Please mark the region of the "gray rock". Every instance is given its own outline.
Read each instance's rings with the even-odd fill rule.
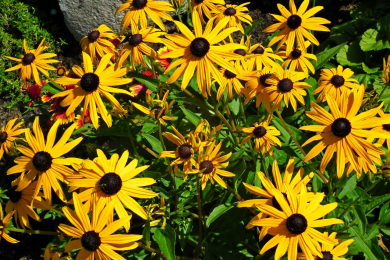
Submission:
[[[127,11],[126,10],[115,15],[115,10],[127,0],[58,0],[60,9],[63,13],[65,22],[69,30],[73,34],[78,42],[92,30],[103,24],[105,24],[119,35],[121,21]],[[182,12],[186,12],[187,1],[185,1],[185,6]],[[175,16],[175,12],[169,12],[171,16]],[[169,2],[169,0],[158,0],[163,1]],[[148,17],[150,25],[152,24]]]

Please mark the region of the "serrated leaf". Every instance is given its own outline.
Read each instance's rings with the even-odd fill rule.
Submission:
[[[201,118],[200,116],[188,110],[181,106],[180,107],[186,117],[190,122],[196,126],[197,126]]]
[[[175,260],[175,246],[176,234],[175,232],[169,225],[165,226],[165,229],[160,228],[155,230],[155,232],[153,238],[158,244],[162,252],[166,258],[168,260]]]
[[[207,219],[206,224],[208,228],[211,224],[212,223],[222,215],[235,206],[231,204],[223,204],[218,206],[211,212],[211,213]]]
[[[163,150],[161,143],[158,139],[148,134],[142,134],[142,135],[149,143],[152,147],[153,150],[158,153],[161,153]]]

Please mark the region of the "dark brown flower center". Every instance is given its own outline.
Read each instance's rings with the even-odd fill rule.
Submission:
[[[99,234],[94,231],[89,231],[85,233],[84,233],[81,238],[81,243],[84,249],[89,250],[87,251],[93,252],[97,250],[101,244],[101,240],[99,236]]]
[[[246,51],[243,49],[236,49],[234,52],[234,53],[239,55],[244,56],[246,55]]]
[[[102,191],[104,193],[108,195],[113,195],[120,191],[122,186],[122,181],[119,175],[115,173],[107,173],[100,179],[99,183],[99,187]]]
[[[22,59],[23,64],[26,65],[30,65],[35,59],[35,55],[31,53],[28,53],[27,55],[26,53]]]
[[[211,161],[207,160],[202,162],[201,162],[199,166],[199,169],[200,171],[205,170],[201,173],[205,174],[208,174],[212,172],[214,168],[213,163]]]
[[[274,207],[275,208],[279,210],[279,211],[283,211],[280,205],[274,196],[272,199],[272,203]],[[287,201],[288,203],[287,195],[286,193],[282,193]]]
[[[147,0],[134,0],[132,4],[134,6],[132,7],[139,8],[144,8],[146,6],[147,2]]]
[[[306,218],[302,215],[297,213],[296,214],[292,214],[291,216],[287,218],[286,225],[287,228],[290,233],[295,234],[302,234],[306,229],[308,225]]]
[[[259,46],[254,50],[253,49],[252,54],[263,54],[265,50],[264,49],[263,47]]]
[[[52,160],[52,158],[50,154],[46,152],[42,151],[40,151],[35,154],[32,161],[35,169],[41,172],[45,172],[47,170],[51,168]]]
[[[203,3],[204,0],[194,0],[196,4],[197,3],[198,4]]]
[[[19,191],[16,191],[16,187],[12,188],[7,194],[8,196],[10,201],[14,203],[17,203],[20,199],[22,195],[23,194]]]
[[[97,31],[93,31],[88,34],[88,41],[91,43],[95,42],[99,37],[100,36],[100,32],[96,30]]]
[[[260,138],[264,136],[265,134],[266,136],[267,131],[263,126],[260,126],[256,127],[253,131],[253,133],[256,138]]]
[[[8,136],[7,132],[1,132],[0,137],[0,143],[4,143],[6,141]]]
[[[193,40],[190,45],[190,50],[193,55],[199,57],[203,57],[207,54],[210,49],[210,45],[208,41],[205,38],[199,37]]]
[[[227,79],[232,79],[236,77],[237,75],[234,73],[228,70],[225,70],[224,75]]]
[[[267,84],[266,81],[267,79],[271,78],[272,75],[270,74],[263,74],[265,75],[261,75],[259,78],[260,83],[264,86],[267,87],[271,86],[271,84]]]
[[[80,83],[81,88],[87,92],[92,92],[96,90],[98,88],[100,80],[99,81],[99,76],[93,73],[87,73],[82,76]]]
[[[136,34],[132,35],[129,39],[129,44],[134,47],[138,46],[142,41],[142,35],[140,34]]]
[[[293,86],[293,82],[289,79],[281,79],[283,80],[279,81],[278,86],[279,90],[284,93],[290,92],[292,90]]]
[[[389,131],[390,131],[390,124],[383,124],[382,126],[384,130]],[[1,134],[0,136],[0,143],[1,141]]]
[[[158,106],[154,107],[152,110],[154,111],[154,115],[156,119],[159,118],[163,117],[164,115],[164,111],[162,107]],[[161,115],[160,113],[161,111]]]
[[[236,10],[234,8],[230,7],[228,8],[224,11],[224,15],[228,16],[232,16],[236,14]]]
[[[180,158],[185,159],[186,159],[190,158],[192,154],[191,150],[192,146],[189,144],[184,144],[179,147],[178,151]]]
[[[337,88],[342,86],[342,84],[343,86],[345,81],[343,77],[338,75],[334,75],[331,79],[331,83]]]
[[[292,29],[296,29],[301,25],[302,21],[301,17],[298,15],[291,15],[287,20],[287,26]]]
[[[323,258],[318,258],[318,260],[333,260],[333,255],[328,251],[323,251],[322,254],[323,254]]]
[[[291,52],[291,56],[295,59],[299,58],[301,55],[301,50],[297,49],[295,49]]]
[[[332,132],[335,136],[340,137],[342,138],[347,136],[351,131],[352,127],[351,128],[351,124],[348,119],[344,118],[337,118],[332,124],[331,128]]]

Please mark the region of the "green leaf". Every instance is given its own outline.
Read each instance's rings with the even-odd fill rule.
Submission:
[[[232,155],[229,159],[230,162],[232,162],[241,158],[245,151],[245,148],[241,148],[240,150],[232,154]]]
[[[315,70],[317,70],[323,67],[324,63],[325,64],[339,52],[341,48],[342,48],[347,44],[345,43],[342,44],[328,50],[326,50],[320,53],[316,54],[317,58],[317,61],[314,61],[313,59],[312,63],[315,68]]]
[[[187,220],[181,222],[178,228],[178,237],[181,249],[182,249],[183,252],[186,245],[191,232],[193,228],[193,219],[189,218],[185,219]]]
[[[158,79],[153,78],[149,77],[137,72],[133,71],[129,72],[127,74],[128,77],[132,77],[139,82],[144,85],[153,92],[157,92],[158,83]]]
[[[360,49],[359,42],[359,40],[357,40],[353,42],[348,46],[348,45],[343,46],[337,54],[336,57],[338,63],[343,66],[355,66],[359,65],[365,60],[365,56],[364,52]]]
[[[357,179],[356,174],[349,178],[347,182],[344,186],[340,193],[339,193],[337,197],[340,199],[341,199],[346,195],[355,189],[355,188],[357,184]]]
[[[239,112],[240,108],[240,102],[238,98],[231,100],[228,104],[228,105],[230,109],[233,113],[233,114],[237,116]]]
[[[249,24],[245,29],[245,35],[250,35],[250,34],[253,30],[253,29],[259,25],[264,21],[261,20],[259,21],[254,22],[251,26]]]
[[[359,234],[358,230],[357,232],[358,226],[357,228],[356,226],[349,229],[351,235],[354,235],[354,243],[356,243],[361,251],[364,253],[369,260],[377,260],[377,258],[373,253],[370,248],[371,248],[371,242],[369,241],[364,241],[363,236]]]
[[[354,205],[353,210],[354,215],[355,215],[358,220],[358,226],[360,230],[362,236],[366,235],[365,234],[367,223],[367,219],[365,215],[363,210],[360,205]]]
[[[377,67],[372,68],[368,67],[363,61],[362,65],[363,69],[366,73],[371,74],[376,73],[380,68],[379,66]]]
[[[152,147],[152,148],[155,152],[160,153],[164,150],[163,149],[160,141],[154,137],[148,134],[142,134],[142,135],[149,143]]]
[[[162,252],[166,258],[168,260],[175,260],[175,245],[176,235],[175,231],[171,227],[167,225],[164,229],[160,228],[155,230],[155,232],[153,238],[158,244]]]
[[[376,51],[381,50],[386,48],[390,48],[390,45],[388,40],[384,39],[378,31],[374,29],[368,29],[362,36],[362,38],[360,42],[360,46],[363,51],[370,51],[374,50]]]
[[[49,91],[52,94],[56,94],[61,92],[62,91],[58,89],[52,82],[49,82],[43,85],[41,90],[45,91]]]
[[[181,109],[188,120],[196,126],[197,126],[201,118],[200,116],[188,110],[181,106],[180,107]]]
[[[147,220],[144,227],[143,234],[143,240],[145,240],[147,245],[150,245],[150,220]]]
[[[211,213],[207,219],[206,223],[207,227],[208,227],[218,218],[229,210],[233,208],[235,206],[231,204],[223,204],[218,206],[211,212]]]

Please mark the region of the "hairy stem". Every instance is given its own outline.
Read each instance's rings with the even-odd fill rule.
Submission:
[[[6,228],[7,230],[8,231],[22,233],[32,234],[47,235],[52,235],[56,236],[60,234],[60,232],[47,231],[33,230],[27,230],[15,228]]]
[[[199,257],[199,254],[201,250],[202,237],[203,221],[202,206],[201,197],[201,193],[200,189],[201,185],[201,179],[199,176],[199,174],[198,173],[196,177],[197,193],[198,209],[198,213],[199,219],[198,217],[199,223],[199,229],[198,240],[198,244],[196,250],[196,259],[200,258]]]

